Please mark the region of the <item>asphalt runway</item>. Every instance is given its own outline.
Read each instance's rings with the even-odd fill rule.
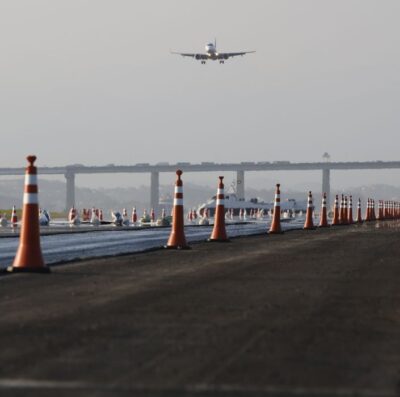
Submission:
[[[171,227],[123,227],[107,226],[95,227],[86,225],[77,227],[41,227],[41,243],[44,259],[48,265],[69,262],[89,258],[109,256],[140,252],[162,247],[165,245],[171,232]],[[10,227],[0,231],[0,269],[11,265],[16,254],[19,243],[19,228],[15,230]],[[261,221],[229,223],[226,226],[228,236],[233,237],[265,233],[270,227],[270,219]],[[190,242],[206,241],[210,236],[213,226],[186,225],[185,230],[186,239]],[[282,222],[282,230],[298,229],[303,227],[304,218],[296,218]]]
[[[313,231],[295,231],[273,236],[261,235],[233,239],[230,243],[197,243],[188,251],[160,250],[146,253],[84,261],[53,267],[51,274],[16,274],[0,276],[0,396],[315,396],[398,396],[400,376],[400,230],[397,221]]]

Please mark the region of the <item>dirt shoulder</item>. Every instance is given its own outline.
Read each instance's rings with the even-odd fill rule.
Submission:
[[[50,275],[20,274],[0,277],[0,395],[65,395],[100,396],[106,395],[175,396],[187,395],[266,396],[397,396],[400,377],[400,266],[399,228],[391,224],[372,225],[313,231],[294,231],[284,235],[238,238],[229,243],[196,243],[190,251],[165,250],[127,256],[94,260],[53,267]]]

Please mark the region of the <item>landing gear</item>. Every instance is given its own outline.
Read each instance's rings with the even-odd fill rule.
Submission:
[[[201,63],[202,64],[206,64],[206,61],[202,60]]]
[[[220,62],[220,64],[224,64],[224,60],[220,60],[219,64]]]

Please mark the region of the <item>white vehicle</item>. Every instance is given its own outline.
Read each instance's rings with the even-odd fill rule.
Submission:
[[[239,56],[243,56],[249,53],[254,53],[255,51],[230,52],[218,52],[217,49],[216,39],[215,42],[206,44],[205,49],[205,53],[188,53],[172,52],[172,54],[176,54],[180,55],[184,57],[191,57],[197,60],[201,60],[201,64],[206,64],[206,60],[212,60],[214,61],[219,60],[219,63],[223,65],[224,61],[232,57]]]

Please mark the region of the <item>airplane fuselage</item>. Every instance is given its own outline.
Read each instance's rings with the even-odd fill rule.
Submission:
[[[216,48],[214,44],[212,43],[208,43],[207,45],[206,43],[205,50],[207,55],[209,59],[213,60],[217,60],[218,58],[218,53]]]

